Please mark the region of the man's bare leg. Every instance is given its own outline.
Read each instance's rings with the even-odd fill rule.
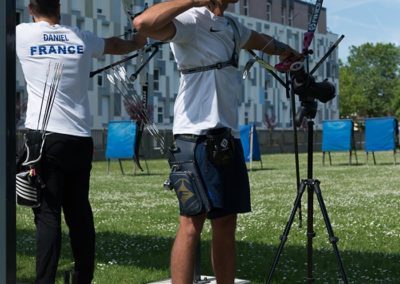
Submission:
[[[171,253],[171,276],[173,284],[186,284],[193,283],[194,266],[196,250],[197,245],[200,238],[201,231],[206,217],[205,215],[190,217],[180,215],[180,223]]]
[[[217,284],[233,284],[235,278],[236,262],[235,239],[235,235],[237,215],[235,214],[213,219],[211,220],[212,230],[212,262],[214,273],[217,279]]]

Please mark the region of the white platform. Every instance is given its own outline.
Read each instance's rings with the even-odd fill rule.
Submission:
[[[209,282],[206,283],[213,284],[217,284],[215,277],[211,276],[201,276],[201,281],[208,280],[212,280]],[[168,280],[157,281],[159,282],[152,282],[148,284],[172,284],[171,279],[166,279]],[[235,279],[235,284],[247,284],[251,282],[249,280]]]

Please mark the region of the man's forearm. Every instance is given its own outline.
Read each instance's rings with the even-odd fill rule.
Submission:
[[[288,45],[279,41],[268,35],[260,33],[253,31],[247,43],[242,47],[245,49],[252,49],[259,50],[267,54],[272,55],[279,55],[281,60],[283,60],[286,58],[294,56],[296,57],[300,57],[300,54]]]
[[[141,36],[137,35],[131,40],[125,40],[117,37],[113,37],[105,39],[105,47],[104,54],[111,54],[120,55],[129,53],[133,51],[142,48],[145,44],[147,39]]]

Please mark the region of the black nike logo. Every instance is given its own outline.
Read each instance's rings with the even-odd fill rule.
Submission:
[[[210,27],[210,32],[219,32],[222,30],[217,30],[212,27]]]

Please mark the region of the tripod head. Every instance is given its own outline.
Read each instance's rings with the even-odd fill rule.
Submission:
[[[314,119],[316,115],[317,111],[318,104],[316,100],[318,100],[323,103],[325,103],[331,100],[335,97],[335,86],[327,80],[327,79],[321,82],[316,82],[314,77],[305,71],[304,64],[303,62],[294,62],[290,67],[290,76],[292,79],[292,86],[293,92],[299,96],[299,100],[301,103],[301,109],[296,115],[294,123],[298,128],[302,123],[305,116],[309,119]]]
[[[304,101],[311,101],[315,99],[319,100],[320,102],[325,103],[331,100],[335,97],[335,86],[326,79],[321,82],[316,82],[315,78],[311,75],[305,71],[304,64],[303,62],[294,62],[290,67],[290,75],[292,79],[292,86],[295,94],[299,95],[299,100],[303,102]]]

